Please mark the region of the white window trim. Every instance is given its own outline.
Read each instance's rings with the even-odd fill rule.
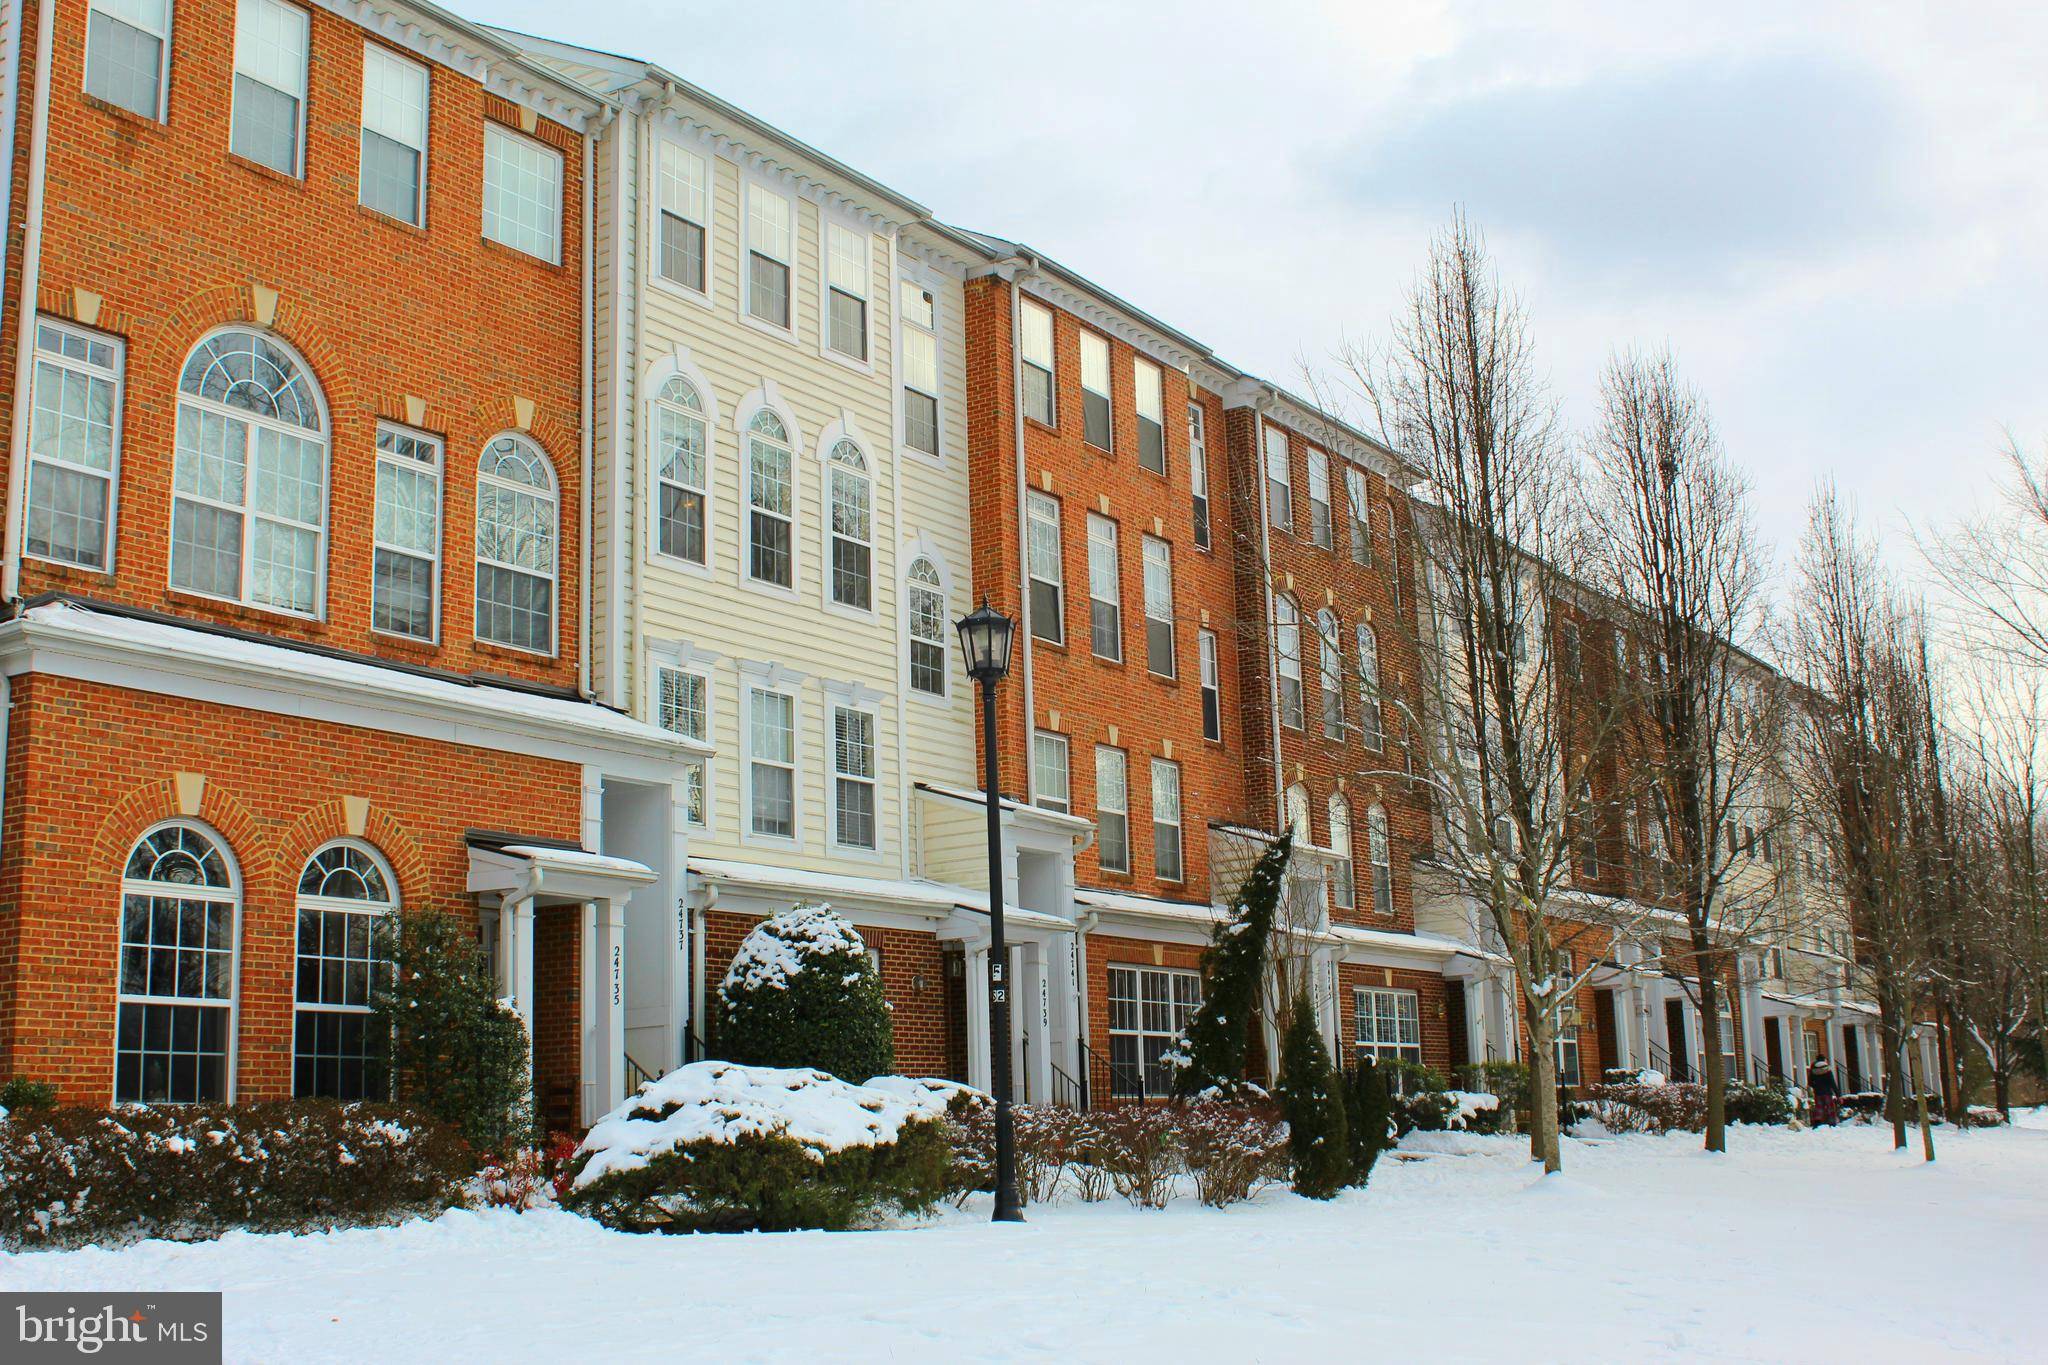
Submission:
[[[901,546],[897,562],[901,565],[900,600],[904,645],[902,662],[905,694],[914,702],[930,706],[951,708],[957,694],[966,691],[955,679],[956,664],[964,672],[964,663],[958,660],[957,640],[948,632],[952,629],[951,603],[954,599],[952,577],[945,557],[919,537]],[[909,580],[911,570],[919,559],[929,562],[938,576],[943,628],[940,643],[944,654],[943,693],[932,693],[911,686],[911,652],[914,641],[911,631],[912,593],[929,585],[914,589]]]
[[[1353,1006],[1351,1034],[1351,1051],[1354,1057],[1369,1053],[1379,1060],[1387,1060],[1380,1054],[1391,1051],[1397,1059],[1413,1060],[1419,1064],[1422,1059],[1422,1018],[1418,991],[1395,988],[1358,986],[1353,988]],[[1390,1043],[1379,1039],[1367,1042],[1359,1037],[1358,1024],[1361,1018],[1373,1018],[1377,1035],[1377,1009],[1360,1007],[1376,1004],[1379,997],[1395,997],[1396,1041]],[[1413,1045],[1398,1042],[1399,1023],[1401,1016],[1400,1002],[1402,998],[1411,1003],[1417,1027],[1417,1040]]]
[[[1156,880],[1178,884],[1187,881],[1186,859],[1184,774],[1179,763],[1172,760],[1156,757],[1151,760],[1150,773],[1151,821],[1154,845],[1154,875]],[[1161,826],[1168,826],[1174,830],[1178,875],[1168,876],[1160,871],[1157,862],[1157,846],[1158,832]],[[1172,822],[1160,819],[1158,796],[1159,776],[1163,768],[1174,773],[1176,817]]]
[[[1349,726],[1345,698],[1342,624],[1332,609],[1324,608],[1318,612],[1314,622],[1318,649],[1319,708],[1321,729],[1325,738],[1342,741]],[[1333,700],[1335,705],[1334,724],[1331,714]]]
[[[1352,833],[1349,803],[1341,793],[1332,793],[1325,804],[1329,851],[1335,856],[1335,865],[1331,868],[1334,902],[1340,909],[1356,911],[1356,884],[1354,850],[1355,841]],[[1343,837],[1339,840],[1340,829]]]
[[[716,392],[686,346],[678,344],[671,353],[661,356],[648,367],[641,380],[647,495],[644,540],[648,564],[705,578],[711,577],[718,557],[715,544],[719,456],[716,440],[722,427],[720,406]],[[699,563],[667,554],[660,549],[659,507],[662,482],[658,453],[652,447],[656,408],[662,390],[671,378],[682,378],[696,390],[702,409],[699,414],[705,425],[704,527],[705,547],[704,561]]]
[[[520,130],[487,117],[484,121],[486,143],[492,133],[517,141],[528,143],[554,158],[557,170],[551,254],[543,255],[512,242],[507,242],[490,234],[487,217],[482,228],[483,239],[551,265],[561,265],[566,224],[563,200],[567,190],[567,159],[561,150]],[[480,178],[479,187],[481,192],[483,182]]]
[[[375,624],[375,557],[377,550],[385,548],[375,534],[375,470],[388,462],[401,469],[418,465],[417,461],[407,462],[380,449],[374,451],[372,495],[373,499],[371,572],[372,632],[389,638],[436,645],[441,644],[446,547],[445,529],[448,485],[446,443],[440,436],[395,422],[383,421],[378,424],[378,431],[389,430],[411,439],[431,444],[436,454],[434,472],[437,488],[431,607],[432,623],[430,636],[425,639],[405,633],[380,629]],[[392,552],[416,557],[418,552],[393,546]]]
[[[1214,692],[1217,702],[1217,733],[1212,736],[1207,733],[1206,716],[1204,726],[1204,741],[1220,745],[1223,740],[1223,694],[1221,684],[1220,643],[1214,630],[1204,627],[1198,629],[1198,688],[1201,693]],[[1213,670],[1213,680],[1209,675]],[[1206,642],[1208,649],[1202,647]]]
[[[1146,667],[1150,676],[1170,680],[1178,679],[1178,636],[1174,606],[1175,578],[1171,543],[1162,537],[1146,534],[1141,536],[1141,613],[1147,625],[1146,654]],[[1146,580],[1154,547],[1163,553],[1167,585],[1167,614],[1163,617],[1152,616],[1149,590]],[[1150,647],[1150,625],[1156,622],[1165,626],[1167,635],[1166,671],[1162,672],[1153,666]]]
[[[241,39],[240,22],[240,4],[236,8],[236,22],[230,49],[230,106],[229,133],[230,155],[246,163],[287,178],[302,181],[306,180],[308,143],[307,133],[312,37],[312,20],[308,11],[285,0],[270,0],[280,8],[296,11],[305,23],[305,47],[299,71],[300,88],[297,94],[297,125],[294,131],[294,153],[295,171],[288,172],[233,151],[238,79],[244,74],[238,69],[238,57]],[[280,94],[290,94],[250,75],[250,78]]]
[[[1122,616],[1121,545],[1120,529],[1116,521],[1091,510],[1086,517],[1089,558],[1088,589],[1090,608],[1089,631],[1091,657],[1122,664],[1126,660],[1125,635]],[[1109,598],[1098,597],[1095,579],[1095,558],[1098,528],[1107,528],[1107,544],[1112,568],[1113,596]],[[1097,604],[1108,606],[1114,614],[1117,653],[1104,655],[1095,645],[1094,614]]]
[[[738,441],[738,467],[736,472],[739,487],[736,573],[741,589],[791,601],[800,601],[802,536],[799,529],[803,520],[800,452],[806,447],[803,433],[794,413],[783,398],[775,381],[770,378],[740,401],[733,414],[732,424]],[[791,584],[787,588],[750,576],[750,533],[752,468],[749,425],[762,408],[771,409],[782,422],[789,438],[791,479]]]
[[[1035,728],[1032,734],[1033,741],[1029,767],[1031,803],[1064,814],[1072,814],[1072,772],[1071,768],[1072,748],[1071,737],[1065,733]],[[1041,798],[1047,795],[1040,790],[1038,778],[1037,744],[1042,739],[1056,743],[1066,759],[1063,766],[1067,778],[1066,791],[1058,806],[1044,806]]]
[[[715,746],[719,721],[717,680],[715,668],[723,656],[696,648],[687,642],[650,638],[645,642],[647,665],[642,671],[642,714],[649,724],[660,725],[661,672],[667,670],[696,675],[705,682],[705,744]],[[711,830],[716,826],[715,767],[710,755],[700,759],[683,761],[683,767],[695,762],[703,773],[703,821],[690,823],[692,829]]]
[[[738,231],[738,280],[736,316],[740,324],[792,345],[800,345],[798,326],[799,259],[801,255],[802,197],[793,191],[775,187],[767,178],[742,170]],[[782,262],[789,270],[789,325],[785,328],[758,317],[751,310],[751,266],[750,211],[754,198],[761,195],[782,199],[789,207],[790,241],[790,260]]]
[[[181,887],[176,891],[178,898],[229,902],[232,906],[230,994],[226,1003],[228,1012],[225,1103],[238,1102],[240,995],[246,884],[232,845],[211,825],[191,816],[158,821],[135,837],[120,855],[122,873],[114,905],[113,981],[115,1005],[108,1056],[110,1063],[109,1104],[118,1103],[119,1010],[123,1004],[151,1004],[204,1003],[212,998],[129,995],[121,990],[123,968],[121,948],[122,920],[128,895],[161,896],[169,884],[130,880],[125,876],[127,860],[140,843],[165,827],[185,825],[209,840],[222,857],[230,882],[229,888]]]
[[[1128,972],[1135,977],[1138,1027],[1134,1029],[1105,1027],[1105,1038],[1134,1037],[1138,1039],[1139,1078],[1141,1091],[1149,1093],[1151,1087],[1143,1081],[1145,1039],[1162,1037],[1172,1040],[1178,1038],[1181,1028],[1173,1023],[1173,1014],[1178,1012],[1178,994],[1175,979],[1193,979],[1195,986],[1196,1010],[1206,997],[1204,982],[1199,971],[1115,960],[1107,964],[1104,982],[1105,1010],[1111,997],[1110,983],[1115,972]],[[1167,996],[1169,1004],[1168,1028],[1164,1030],[1144,1028],[1145,978],[1148,974],[1167,978]],[[1110,1094],[1119,1097],[1136,1097],[1118,1095],[1112,1050],[1106,1050],[1104,1056],[1111,1066]],[[1108,1017],[1114,1019],[1113,1010]]]
[[[1083,324],[1078,330],[1078,377],[1083,400],[1082,443],[1086,448],[1114,456],[1117,452],[1114,405],[1114,346],[1106,335]],[[1109,415],[1108,443],[1099,446],[1088,439],[1086,432],[1086,399],[1091,395],[1101,398],[1108,405]],[[1100,343],[1103,356],[1103,389],[1089,387],[1087,356],[1091,343]]]
[[[345,1014],[368,1018],[374,1011],[370,1005],[316,1004],[297,1000],[297,971],[300,955],[297,918],[301,910],[327,911],[359,915],[371,920],[373,934],[376,920],[403,912],[398,878],[381,850],[358,836],[330,839],[308,854],[293,882],[292,922],[293,936],[291,1087],[293,1098],[302,1098],[297,1091],[298,1046],[296,1022],[301,1013]],[[390,900],[378,901],[331,898],[299,892],[296,884],[313,861],[331,849],[344,846],[367,857],[383,877]],[[372,953],[373,972],[377,959]]]
[[[887,852],[885,812],[883,802],[884,746],[879,695],[861,687],[827,684],[822,712],[825,793],[826,845],[837,855],[879,862],[884,860]],[[841,775],[837,766],[836,737],[837,712],[844,710],[866,715],[872,724],[875,775],[867,780],[874,794],[875,844],[871,847],[839,841],[839,782]]]
[[[1023,297],[1020,301],[1020,313],[1017,362],[1020,368],[1020,387],[1021,383],[1021,367],[1026,365],[1044,369],[1048,377],[1047,387],[1051,410],[1046,419],[1042,420],[1027,411],[1024,415],[1026,419],[1056,431],[1060,426],[1060,404],[1058,392],[1057,325],[1057,313],[1050,305],[1038,299]],[[1050,352],[1045,366],[1041,367],[1026,358],[1024,353],[1022,317],[1023,313],[1035,309],[1046,317]]]
[[[1268,490],[1267,522],[1271,527],[1291,536],[1296,534],[1296,510],[1292,480],[1291,443],[1285,428],[1266,420],[1262,423],[1260,443],[1260,475],[1263,487]],[[1279,443],[1283,476],[1277,479],[1273,476],[1271,463],[1273,455],[1270,444],[1277,436]],[[1271,497],[1270,491],[1276,484],[1286,490],[1286,512],[1283,520],[1278,500]]]
[[[1166,405],[1163,367],[1141,355],[1133,360],[1134,420],[1137,430],[1134,456],[1141,471],[1166,479],[1171,477],[1170,443],[1164,416]],[[1154,472],[1143,463],[1143,425],[1148,419],[1159,429],[1160,445],[1160,468]],[[1140,380],[1148,370],[1153,376],[1153,384],[1158,397],[1158,410],[1148,418],[1144,410],[1145,385]]]
[[[425,121],[422,134],[422,144],[417,150],[420,156],[419,179],[416,193],[415,216],[412,220],[397,220],[425,231],[428,225],[427,215],[433,93],[433,79],[431,69],[388,46],[366,39],[364,45],[365,76],[372,49],[391,59],[417,67],[421,72],[426,94]],[[357,174],[357,203],[375,213],[380,211],[362,203],[363,192],[361,154],[359,147]],[[363,115],[368,111],[359,98],[358,121],[359,138],[365,127]]]
[[[538,440],[525,431],[507,430],[494,433],[483,442],[477,463],[481,463],[481,453],[506,436],[518,437],[539,453],[551,481],[548,492],[554,515],[554,544],[553,567],[548,576],[551,598],[549,647],[544,651],[484,638],[478,630],[479,614],[472,599],[472,638],[489,647],[537,657],[554,658],[560,650],[562,604],[561,581],[563,550],[563,501],[561,480],[552,456]],[[473,556],[471,587],[475,586],[474,567],[488,562],[521,574],[532,571]],[[480,496],[472,499],[472,541],[482,503]],[[530,486],[498,480],[502,486],[527,494],[535,492]],[[486,477],[479,470],[477,488],[481,488]]]
[[[1054,590],[1058,607],[1056,618],[1059,628],[1057,640],[1034,634],[1035,640],[1062,648],[1071,647],[1066,617],[1066,599],[1064,577],[1064,505],[1054,495],[1036,490],[1026,490],[1025,542],[1023,549],[1027,579],[1026,630],[1033,630],[1035,621],[1030,612],[1028,584],[1045,584]],[[1055,546],[1054,564],[1060,576],[1055,579],[1042,578],[1032,570],[1031,524],[1033,507],[1046,506],[1051,507]]]
[[[1361,621],[1354,630],[1354,641],[1359,652],[1360,682],[1360,720],[1352,727],[1358,731],[1361,746],[1372,752],[1383,752],[1385,743],[1384,698],[1377,634],[1369,622]],[[1363,720],[1370,714],[1373,723],[1368,727]]]
[[[1098,744],[1094,746],[1094,810],[1096,814],[1098,867],[1104,874],[1135,877],[1135,862],[1130,829],[1130,766],[1128,750],[1116,745]],[[1109,866],[1101,862],[1101,817],[1104,812],[1121,816],[1124,822],[1124,864],[1120,867]],[[1121,761],[1123,772],[1123,803],[1120,809],[1104,806],[1101,777],[1104,754],[1116,754]],[[1071,766],[1069,776],[1071,790]]]
[[[1365,822],[1366,860],[1369,871],[1367,890],[1372,899],[1373,913],[1392,919],[1398,912],[1393,877],[1391,828],[1383,806],[1376,804],[1368,808]],[[1381,871],[1386,875],[1387,903],[1383,911],[1380,906],[1378,890]]]
[[[1204,509],[1203,526],[1206,534],[1193,541],[1195,550],[1205,553],[1212,553],[1214,536],[1214,505],[1210,495],[1209,462],[1206,438],[1208,427],[1206,410],[1191,397],[1188,402],[1189,422],[1189,451],[1187,459],[1191,505],[1198,502]]]
[[[717,300],[716,240],[718,168],[724,158],[717,155],[706,138],[680,135],[663,126],[655,133],[654,159],[643,227],[648,245],[646,277],[653,288],[701,307],[715,308]],[[705,167],[704,221],[700,224],[704,237],[704,287],[701,291],[666,276],[659,269],[661,204],[659,186],[661,147],[665,143],[697,157]],[[706,394],[707,403],[712,401],[701,384],[699,394]],[[745,247],[742,220],[742,252]]]
[[[818,337],[818,350],[821,357],[857,373],[875,375],[877,294],[876,281],[884,272],[878,272],[875,261],[876,230],[863,217],[853,214],[819,207]],[[830,278],[830,236],[833,225],[858,235],[865,244],[866,292],[863,296],[866,359],[850,356],[831,346],[830,296],[833,291]],[[893,316],[894,300],[890,304]]]
[[[872,444],[865,438],[851,412],[842,412],[841,417],[822,428],[811,453],[817,465],[820,495],[820,515],[817,519],[820,574],[819,603],[824,612],[857,621],[872,622],[880,618],[885,559],[881,549],[882,512],[877,461]],[[831,518],[831,478],[834,466],[832,451],[843,440],[856,446],[866,467],[861,472],[867,483],[869,507],[869,531],[866,546],[869,552],[869,606],[864,609],[836,601],[832,592],[832,549],[835,538]]]
[[[1277,702],[1281,727],[1306,732],[1306,704],[1302,654],[1303,621],[1299,604],[1285,594],[1275,595],[1273,643],[1279,698]],[[1286,720],[1285,685],[1291,681],[1301,695],[1299,724]],[[1285,633],[1291,630],[1295,642],[1291,656],[1282,642]],[[1285,618],[1289,613],[1292,617],[1291,626]]]
[[[739,829],[742,842],[763,847],[801,850],[805,843],[803,784],[805,761],[802,742],[804,731],[801,677],[777,666],[742,663],[740,679],[740,730],[738,748],[740,787]],[[753,712],[756,691],[778,693],[791,700],[792,765],[792,834],[788,836],[760,833],[753,827]]]
[[[1310,515],[1310,543],[1320,548],[1333,551],[1335,547],[1335,533],[1334,494],[1330,477],[1330,458],[1327,453],[1311,448],[1307,453],[1307,490]],[[1328,533],[1327,541],[1318,532],[1317,507],[1322,509],[1322,529]],[[1322,498],[1316,496],[1319,469],[1321,476]]]
[[[896,379],[894,395],[899,432],[907,428],[902,415],[903,391],[910,387],[906,381],[905,344],[911,332],[926,334],[932,337],[937,392],[933,394],[936,452],[927,452],[910,445],[905,439],[899,442],[901,452],[935,466],[944,466],[949,428],[945,412],[945,370],[944,281],[933,273],[920,269],[899,254],[898,294],[891,301],[891,319],[895,322],[893,368]],[[902,309],[901,290],[906,283],[932,295],[932,326],[928,329],[907,319]]]
[[[160,39],[157,110],[152,114],[145,115],[97,96],[87,96],[91,99],[160,123],[167,123],[171,53],[176,23],[176,0],[167,0],[164,29],[160,34],[152,34]],[[81,34],[81,93],[86,94],[90,47],[89,40],[90,14],[101,7],[94,4],[88,6],[87,31]],[[127,23],[105,11],[116,22]]]
[[[28,425],[29,440],[23,448],[26,456],[22,492],[23,506],[22,557],[58,565],[74,572],[112,576],[115,571],[122,467],[125,397],[125,339],[102,333],[39,312],[33,320],[29,352],[30,379]],[[33,384],[35,368],[45,362],[61,368],[113,382],[113,394],[110,468],[105,472],[33,454],[34,393]],[[95,477],[105,478],[109,483],[103,568],[96,569],[28,551],[27,524],[28,499],[34,468],[40,462]],[[113,349],[112,369],[104,372],[66,356],[44,353],[36,343],[35,333],[45,326]]]

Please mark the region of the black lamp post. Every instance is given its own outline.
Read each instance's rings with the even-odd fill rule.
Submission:
[[[988,991],[996,1133],[996,1182],[995,1221],[1024,1221],[1017,1191],[1011,1099],[1010,997],[1005,933],[996,722],[996,686],[1008,673],[1014,627],[1010,619],[984,602],[957,624],[967,672],[980,686],[982,701],[990,908]]]

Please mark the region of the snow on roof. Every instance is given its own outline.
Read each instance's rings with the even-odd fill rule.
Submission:
[[[1119,913],[1201,923],[1210,926],[1225,916],[1210,904],[1190,902],[1126,893],[1077,888],[1074,898],[1082,904]]]
[[[1463,946],[1453,942],[1419,934],[1407,934],[1339,923],[1332,923],[1330,933],[1341,941],[1390,950],[1446,957],[1456,956],[1464,950]]]
[[[572,849],[543,845],[516,844],[503,846],[504,853],[529,859],[534,862],[596,873],[606,873],[650,880],[656,875],[650,867],[634,860],[593,853],[580,849]]]
[[[987,914],[990,906],[987,891],[919,878],[909,879],[867,878],[732,860],[693,857],[689,861],[690,870],[702,878],[824,898],[915,907],[937,915],[957,908]],[[1071,922],[1058,916],[1006,905],[1007,922],[1071,929]]]
[[[1000,809],[1050,824],[1064,827],[1086,829],[1092,828],[1093,822],[1086,818],[1054,811],[1007,797],[1000,797]],[[918,789],[935,795],[985,808],[987,797],[983,791],[928,781],[919,781],[915,785]]]

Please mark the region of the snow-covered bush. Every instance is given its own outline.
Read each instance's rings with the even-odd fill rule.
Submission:
[[[1504,1115],[1527,1108],[1530,1100],[1530,1072],[1525,1063],[1506,1061],[1491,1061],[1463,1067],[1459,1073],[1460,1088],[1465,1091],[1489,1094],[1498,1098],[1500,1103],[1495,1112]]]
[[[1201,1101],[1167,1112],[1178,1117],[1182,1162],[1194,1181],[1198,1197],[1205,1206],[1222,1207],[1248,1198],[1266,1183],[1287,1178],[1287,1131],[1271,1103],[1238,1103],[1223,1101]]]
[[[16,1116],[0,1129],[0,1244],[15,1249],[122,1243],[147,1237],[202,1241],[232,1230],[299,1231],[393,1222],[453,1205],[475,1165],[469,1148],[450,1128],[415,1110],[385,1105],[346,1105],[302,1099],[239,1106],[191,1105],[110,1109],[67,1108]]]
[[[1660,1076],[1655,1084],[1638,1081],[1611,1082],[1588,1088],[1585,1099],[1592,1116],[1614,1133],[1662,1133],[1677,1130],[1704,1131],[1706,1115],[1706,1088],[1693,1083],[1664,1083]]]
[[[1791,1091],[1783,1083],[1760,1085],[1732,1081],[1728,1086],[1725,1101],[1726,1118],[1728,1122],[1764,1125],[1782,1125],[1790,1123],[1796,1114]]]
[[[851,1228],[897,1212],[923,1212],[946,1193],[948,1165],[947,1112],[962,1088],[856,1086],[817,1070],[756,1067],[709,1061],[689,1064],[650,1084],[594,1125],[577,1151],[565,1204],[613,1228],[631,1231],[732,1231]]]
[[[726,1058],[749,1067],[814,1067],[856,1084],[894,1070],[892,1023],[882,985],[862,938],[849,922],[822,904],[800,904],[757,925],[743,942],[717,992],[719,1007],[715,1047]]]
[[[1173,1196],[1175,1179],[1184,1168],[1179,1116],[1173,1108],[1143,1105],[1125,1105],[1091,1114],[1080,1159],[1104,1172],[1113,1191],[1139,1208],[1164,1208]]]
[[[490,1162],[480,1169],[472,1183],[471,1203],[484,1207],[526,1211],[556,1203],[567,1188],[569,1166],[577,1151],[576,1138],[556,1133],[545,1145],[524,1147],[501,1160]]]

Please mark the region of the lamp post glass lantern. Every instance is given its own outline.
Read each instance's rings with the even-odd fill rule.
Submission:
[[[1016,1180],[1013,1119],[1011,1111],[1011,1015],[1005,930],[995,687],[1008,672],[1015,623],[985,601],[957,623],[966,670],[980,685],[989,866],[990,934],[987,981],[996,1133],[996,1176],[995,1221],[1023,1221]]]

